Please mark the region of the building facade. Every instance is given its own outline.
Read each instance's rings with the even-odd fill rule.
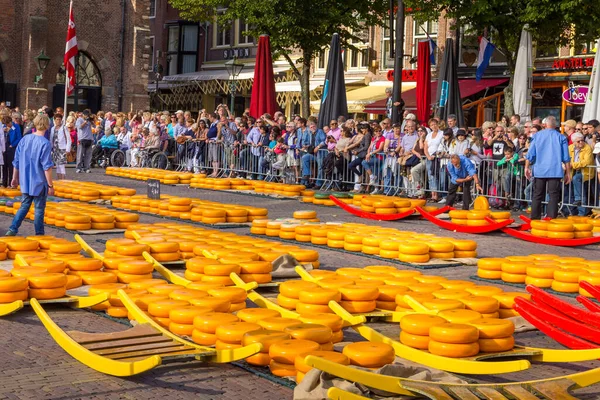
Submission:
[[[77,91],[67,99],[68,110],[82,110],[88,108],[95,112],[99,110],[143,110],[148,108],[147,84],[150,55],[149,30],[149,18],[150,0],[118,0],[107,2],[100,2],[89,0],[74,1],[73,10],[79,49],[77,73]],[[1,0],[0,5],[3,21],[0,33],[0,64],[1,68],[0,97],[12,107],[36,109],[44,105],[64,107],[64,67],[63,62],[69,12],[69,2],[65,0]],[[42,52],[50,58],[45,70],[39,71],[36,57]]]

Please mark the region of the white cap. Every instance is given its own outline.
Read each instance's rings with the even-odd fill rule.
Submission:
[[[415,120],[417,119],[415,115],[416,114],[410,113],[405,117],[405,120]]]

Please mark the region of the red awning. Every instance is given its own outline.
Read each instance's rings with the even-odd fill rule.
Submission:
[[[494,79],[481,79],[479,82],[474,79],[460,79],[459,82],[460,92],[463,99],[491,87],[495,87],[508,81],[508,78],[498,78]],[[386,105],[387,99],[382,99],[370,104],[365,107],[364,113],[381,114],[386,114]],[[402,93],[402,98],[405,103],[405,109],[416,110],[416,88]],[[435,101],[437,93],[437,80],[431,82],[431,99]]]

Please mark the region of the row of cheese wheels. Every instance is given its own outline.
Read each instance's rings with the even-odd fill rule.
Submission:
[[[233,178],[212,178],[208,177],[204,174],[195,174],[190,185],[193,188],[220,190],[229,190],[252,191],[259,193],[270,194],[291,197],[297,197],[303,195],[308,194],[304,185],[294,184],[287,184],[275,182],[267,182],[259,180],[253,180]]]
[[[476,356],[479,352],[490,353],[509,351],[514,347],[514,339],[513,334],[515,330],[514,324],[511,320],[492,318],[479,318],[474,314],[470,317],[468,313],[463,312],[463,322],[448,322],[444,315],[452,314],[444,310],[437,315],[417,314],[405,315],[400,322],[400,341],[407,346],[428,351],[433,354],[446,357],[457,358]],[[449,317],[456,320],[456,315]]]
[[[124,178],[147,181],[149,179],[155,179],[164,184],[176,185],[177,184],[190,184],[193,176],[192,173],[168,171],[166,170],[150,168],[139,168],[117,167],[107,167],[105,171],[107,175],[123,177]]]
[[[20,189],[8,188],[0,188],[0,196],[4,197],[11,198],[17,197],[22,195]]]
[[[55,196],[68,199],[83,201],[85,202],[99,199],[108,200],[112,197],[118,195],[126,195],[131,196],[136,194],[136,190],[132,189],[106,185],[92,182],[88,182],[65,180],[56,181],[54,186],[55,192]]]
[[[412,199],[397,197],[378,195],[356,195],[352,198],[352,202],[351,204],[359,206],[362,211],[379,214],[390,214],[406,212],[411,210],[418,206],[424,207],[426,202],[425,200]]]
[[[362,268],[342,267],[335,271],[317,270],[310,272],[318,281],[320,287],[339,290],[342,295],[342,304],[345,299],[359,299],[360,293],[374,287],[380,291],[375,303],[377,309],[394,311],[406,311],[412,309],[404,300],[404,295],[409,295],[429,309],[440,310],[460,310],[464,309],[477,312],[482,316],[489,318],[493,317],[508,318],[520,315],[513,309],[515,297],[531,298],[528,293],[514,292],[504,292],[499,288],[490,286],[478,285],[470,281],[448,279],[440,276],[422,275],[420,271],[401,270],[388,266],[373,265]],[[299,300],[299,290],[310,290],[315,283],[303,282],[301,283],[285,283],[280,286],[280,293],[278,297],[278,302],[282,307],[293,309]],[[350,290],[354,287],[358,287],[362,290]],[[346,286],[349,290],[342,290]],[[293,287],[298,284],[298,288]]]
[[[496,222],[500,222],[512,218],[509,211],[470,210],[451,210],[449,214],[452,223],[465,226],[481,226],[490,225],[486,218],[491,218]]]
[[[557,292],[570,293],[578,293],[588,297],[592,297],[588,292],[579,287],[579,282],[586,281],[594,285],[600,285],[600,261],[587,260],[581,257],[563,257],[553,254],[532,254],[528,256],[511,256],[504,258],[485,258],[478,260],[478,276],[485,279],[501,280],[506,282],[528,284],[543,288],[551,288]]]
[[[597,220],[585,217],[572,217],[575,219],[557,219],[537,221],[531,221],[531,234],[535,236],[556,239],[569,239],[588,238],[593,237],[595,231],[600,231],[600,220]],[[594,230],[597,226],[598,229]]]
[[[208,224],[225,223],[241,223],[252,221],[257,218],[265,218],[268,212],[267,209],[248,206],[222,203],[190,198],[164,195],[158,200],[147,199],[147,196],[139,195],[134,196],[116,196],[111,199],[112,206],[116,208],[137,211],[186,220]]]
[[[304,220],[292,219],[283,219],[277,220],[259,219],[252,222],[251,233],[258,235],[263,235],[302,242],[309,242],[316,245],[324,245],[333,248],[373,255],[377,255],[383,258],[394,259],[409,263],[426,263],[432,258],[472,258],[477,256],[477,243],[472,240],[463,240],[441,237],[431,234],[402,231],[390,228],[381,228],[348,223],[338,224],[329,223],[325,224],[308,223]]]
[[[76,202],[49,202],[46,206],[44,221],[45,224],[72,230],[99,230],[126,229],[131,222],[135,222],[139,220],[139,215],[132,213],[112,210],[102,206]],[[4,206],[0,206],[0,212],[4,212],[8,214],[15,215],[22,203],[15,202],[12,207]],[[28,220],[34,220],[34,209],[32,206],[27,215]]]
[[[180,257],[187,260],[185,276],[188,280],[220,283],[226,285],[234,285],[228,275],[232,272],[239,273],[241,278],[248,282],[266,283],[271,281],[272,262],[285,255],[290,255],[301,263],[311,263],[315,269],[319,267],[319,255],[317,251],[281,243],[244,236],[229,232],[214,230],[172,222],[152,224],[132,224],[125,233],[125,239],[112,239],[108,241],[105,256],[112,256],[119,255],[115,249],[117,244],[131,244],[134,237],[134,232],[141,237],[137,247],[139,254],[146,250],[159,261],[167,261],[165,250],[174,250],[173,242],[178,245]],[[210,266],[208,275],[205,270],[206,264]],[[206,259],[206,254],[210,254],[211,258]]]

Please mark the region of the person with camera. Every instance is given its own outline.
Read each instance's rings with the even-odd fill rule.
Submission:
[[[92,132],[92,123],[90,120],[90,110],[84,110],[76,122],[78,144],[77,149],[77,166],[76,173],[80,173],[84,171],[90,173],[92,154],[93,149],[92,147],[94,138]]]

